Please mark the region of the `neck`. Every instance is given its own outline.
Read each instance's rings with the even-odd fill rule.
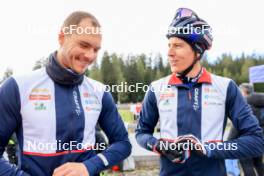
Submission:
[[[58,58],[56,58],[58,54],[58,53],[55,52],[50,55],[46,68],[47,73],[49,76],[53,81],[62,85],[77,85],[81,84],[84,78],[84,75],[82,74],[78,74],[71,71],[62,67],[60,63]]]
[[[63,64],[63,58],[62,60],[63,57],[61,52],[60,49],[56,52],[58,53],[56,55],[57,61],[60,65],[61,66],[65,68],[68,68],[64,65],[66,64]]]
[[[197,61],[193,68],[186,76],[187,77],[192,78],[196,77],[199,73],[202,67],[199,61]]]

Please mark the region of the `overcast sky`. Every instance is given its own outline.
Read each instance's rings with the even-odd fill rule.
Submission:
[[[0,7],[0,20],[1,24],[0,31],[0,49],[1,53],[0,60],[0,78],[8,67],[13,69],[15,74],[22,74],[28,70],[32,69],[35,62],[39,59],[45,57],[58,48],[57,36],[60,26],[67,15],[76,10],[84,10],[92,13],[97,17],[103,28],[103,38],[102,49],[99,56],[100,57],[104,50],[121,54],[136,53],[161,53],[166,59],[167,45],[167,40],[165,37],[165,33],[170,22],[175,14],[176,9],[180,7],[187,7],[193,9],[199,16],[207,21],[212,26],[214,38],[213,46],[208,53],[210,62],[214,60],[222,53],[230,53],[235,55],[239,55],[243,52],[250,54],[254,52],[258,54],[263,54],[264,28],[262,9],[263,7],[263,1],[259,0],[242,1],[236,0],[223,0],[219,1],[209,0],[148,0],[87,0],[47,0],[43,1],[29,0],[10,0],[8,1],[3,1]]]

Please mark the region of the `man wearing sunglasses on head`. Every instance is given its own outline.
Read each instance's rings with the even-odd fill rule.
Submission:
[[[207,22],[200,18],[196,13],[189,9],[185,8],[179,8],[170,26],[167,34],[168,42],[168,56],[172,74],[164,78],[153,82],[145,96],[136,133],[136,137],[137,141],[142,147],[160,154],[161,167],[160,172],[160,176],[203,176],[205,175],[222,176],[226,175],[225,164],[224,160],[228,158],[247,158],[261,155],[264,151],[264,141],[262,130],[253,116],[250,108],[243,98],[237,86],[233,80],[215,75],[209,72],[201,66],[201,60],[203,55],[206,50],[210,49],[212,42],[211,28]],[[223,136],[227,118],[231,120],[233,124],[240,134],[238,138],[228,141],[223,141]],[[160,139],[154,138],[153,133],[158,120],[160,121]]]

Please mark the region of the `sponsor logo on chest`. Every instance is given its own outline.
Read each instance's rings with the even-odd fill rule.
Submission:
[[[224,104],[224,97],[222,97],[222,96],[218,90],[214,88],[205,87],[204,89],[204,93],[203,97],[204,101],[203,105],[206,106],[220,106]]]
[[[50,91],[46,88],[36,88],[32,89],[32,90],[29,95],[29,100],[51,100],[51,96]]]
[[[199,90],[200,89],[196,88],[194,90],[194,99],[193,108],[196,112],[199,108]]]
[[[97,111],[98,113],[101,109],[100,108],[100,104],[98,98],[94,95],[87,93],[89,92],[84,92],[83,94],[85,109],[86,112]]]
[[[78,100],[78,95],[76,90],[74,90],[73,93],[73,97],[75,105],[75,111],[78,117],[79,115],[80,117],[81,111],[80,104]]]
[[[28,97],[28,100],[33,103],[34,109],[35,110],[39,111],[41,110],[45,110],[47,109],[46,102],[49,102],[51,100],[51,96],[52,97],[50,92],[49,89],[45,88],[33,88],[30,93]]]

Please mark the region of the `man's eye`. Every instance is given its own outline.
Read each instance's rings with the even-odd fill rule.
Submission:
[[[98,48],[95,48],[94,51],[95,52],[97,53],[99,50]]]
[[[83,48],[87,48],[91,47],[91,45],[87,43],[80,43],[80,46]]]
[[[85,44],[81,44],[81,47],[86,48],[89,46]]]

